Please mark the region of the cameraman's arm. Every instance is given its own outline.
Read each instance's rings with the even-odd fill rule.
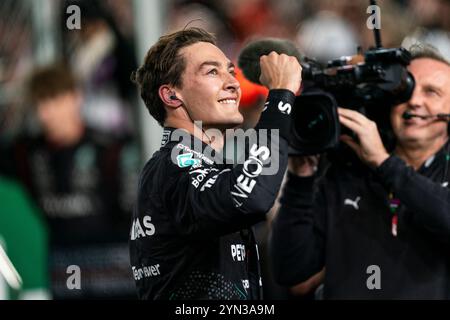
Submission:
[[[303,282],[291,287],[289,291],[293,295],[298,297],[302,297],[307,295],[318,288],[324,281],[325,273],[325,268],[323,268],[320,272],[314,275],[307,280]]]
[[[315,176],[298,176],[299,173],[307,175],[314,172],[314,165],[309,161],[290,158],[289,163],[290,171],[280,201],[280,208],[272,226],[271,243],[270,247],[275,279],[282,285],[292,286],[303,282],[321,270],[324,265],[325,235],[324,230],[326,201],[320,192],[315,191]],[[297,161],[304,161],[304,165],[295,167]]]
[[[385,184],[392,189],[395,194],[399,199],[413,214],[413,220],[416,225],[424,227],[427,230],[440,237],[445,242],[450,243],[450,190],[439,183],[431,180],[414,171],[412,167],[407,166],[405,162],[396,156],[391,156],[377,168],[377,172]]]

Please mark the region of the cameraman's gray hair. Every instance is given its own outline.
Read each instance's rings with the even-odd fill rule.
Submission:
[[[427,58],[441,62],[445,64],[450,67],[450,62],[442,56],[438,49],[433,46],[429,44],[422,43],[418,43],[413,45],[409,48],[412,58],[412,60],[423,58]]]

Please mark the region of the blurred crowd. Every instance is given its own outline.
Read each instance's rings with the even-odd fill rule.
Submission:
[[[23,293],[9,293],[10,298],[34,297],[64,299],[75,298],[134,298],[134,284],[129,267],[127,245],[131,212],[137,186],[137,176],[144,161],[140,136],[137,93],[129,79],[138,62],[133,15],[133,0],[55,0],[51,2],[57,12],[55,22],[58,32],[57,54],[51,63],[38,65],[35,58],[35,31],[30,19],[33,13],[28,1],[5,0],[0,5],[0,189],[0,245],[4,246],[23,279]],[[367,27],[369,0],[226,0],[162,1],[166,7],[163,29],[168,32],[191,26],[202,27],[217,35],[219,47],[235,62],[240,50],[246,42],[257,37],[277,37],[293,40],[302,53],[323,63],[340,56],[356,54],[359,46],[364,51],[374,45],[373,31]],[[381,0],[381,34],[384,47],[410,46],[419,42],[430,44],[438,49],[445,58],[450,59],[450,0]],[[271,221],[257,227],[262,249],[262,260],[265,277],[265,299],[300,298],[301,289],[277,287],[271,279],[265,247]],[[246,126],[251,127],[259,116],[255,107],[265,99],[266,90],[248,82],[238,73],[243,92],[241,109],[246,118]],[[69,290],[66,282],[68,275],[66,271],[69,265],[78,265],[82,271],[82,290]],[[68,30],[66,8],[73,4],[79,5],[81,12],[81,30]]]

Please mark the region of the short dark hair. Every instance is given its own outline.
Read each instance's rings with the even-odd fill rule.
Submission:
[[[418,43],[420,44],[415,44],[411,46],[409,50],[411,54],[413,60],[424,58],[426,58],[438,61],[443,63],[450,67],[450,62],[442,56],[438,49],[433,46],[429,44]]]
[[[28,81],[28,93],[31,103],[35,104],[43,100],[56,97],[61,94],[68,92],[76,91],[78,88],[77,82],[69,67],[63,63],[57,63],[55,64],[49,65],[35,69],[31,74]]]
[[[200,28],[193,27],[162,36],[159,38],[158,42],[151,47],[146,55],[143,65],[138,68],[131,76],[131,80],[137,85],[141,96],[149,112],[158,122],[162,127],[166,118],[166,112],[163,102],[159,97],[158,90],[161,85],[166,84],[178,87],[182,87],[182,75],[186,66],[186,61],[179,53],[181,49],[190,45],[200,42],[207,42],[216,45],[216,39],[212,34]]]

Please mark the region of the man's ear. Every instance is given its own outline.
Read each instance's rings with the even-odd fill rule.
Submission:
[[[181,106],[182,105],[182,101],[177,98],[176,92],[173,88],[168,85],[161,85],[158,92],[160,98],[163,102],[163,103],[169,107],[173,108],[177,108]]]

